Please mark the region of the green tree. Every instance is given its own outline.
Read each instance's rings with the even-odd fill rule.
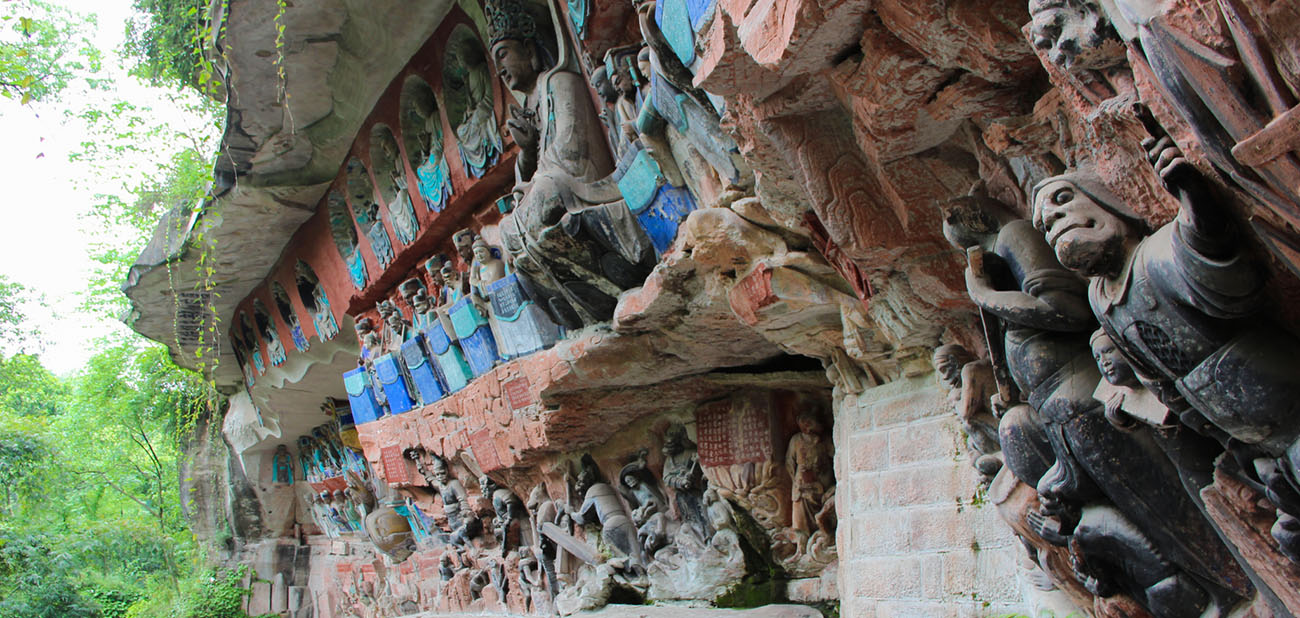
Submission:
[[[134,0],[133,5],[137,12],[137,16],[126,24],[126,52],[136,65],[132,73],[156,85],[178,85],[208,92],[212,83],[212,68],[205,55],[212,32],[206,12],[209,3],[204,0]]]
[[[79,15],[39,0],[6,0],[0,7],[0,96],[19,99],[22,104],[54,98],[73,81],[79,78],[89,80],[92,85],[98,83],[94,78],[101,68],[101,53],[87,38],[86,32],[94,23],[94,18]]]

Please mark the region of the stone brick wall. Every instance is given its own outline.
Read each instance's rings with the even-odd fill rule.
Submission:
[[[874,387],[855,395],[836,389],[835,441],[840,572],[841,615],[863,618],[979,617],[1025,611],[1015,566],[1020,551],[1012,534],[977,484],[977,475],[968,463],[962,430],[932,374]]]

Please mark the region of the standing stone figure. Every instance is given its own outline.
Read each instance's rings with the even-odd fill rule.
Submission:
[[[792,437],[787,448],[786,467],[792,479],[792,529],[810,534],[818,530],[817,517],[822,508],[826,493],[833,485],[830,448],[822,434],[823,426],[814,413],[804,412],[797,417],[799,432]]]
[[[294,476],[292,464],[292,458],[286,445],[278,445],[272,459],[273,463],[272,468],[272,478],[273,482],[290,484],[294,483]]]
[[[524,107],[512,106],[507,125],[521,152],[516,163],[518,206],[500,223],[504,247],[529,291],[556,323],[573,329],[611,319],[619,293],[642,282],[655,261],[653,246],[621,198],[617,185],[602,178],[611,170],[604,134],[583,78],[564,64],[550,67],[533,18],[520,0],[498,0],[488,4],[492,58],[508,88],[526,95]]]
[[[523,546],[522,530],[523,525],[527,520],[527,512],[520,498],[507,488],[501,486],[488,476],[484,474],[480,479],[480,488],[483,495],[491,501],[495,514],[494,532],[503,554]]]
[[[450,530],[452,542],[457,545],[465,546],[482,532],[482,523],[471,511],[468,493],[459,480],[451,476],[447,461],[433,454],[432,459],[432,473],[437,484]]]
[[[699,461],[696,445],[688,438],[686,425],[674,424],[668,428],[662,450],[664,456],[663,471],[664,484],[675,492],[675,501],[678,517],[694,529],[701,539],[707,540],[713,536],[714,530],[705,511],[704,494],[706,483]]]
[[[624,497],[633,508],[632,519],[637,528],[637,538],[647,558],[653,557],[653,553],[667,544],[667,502],[655,482],[646,460],[648,449],[642,449],[632,461],[621,469],[619,475],[619,488]]]
[[[484,295],[486,286],[506,276],[507,270],[504,261],[493,255],[493,247],[481,238],[477,238],[472,245],[473,261],[471,267],[471,283],[479,297]]]

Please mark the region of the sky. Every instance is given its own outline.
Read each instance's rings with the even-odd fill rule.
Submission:
[[[80,294],[95,266],[87,252],[92,222],[81,217],[92,206],[96,192],[116,192],[117,188],[103,183],[102,174],[91,169],[86,163],[69,161],[69,154],[77,150],[87,129],[76,119],[68,119],[63,110],[96,103],[95,98],[118,97],[131,102],[153,107],[158,122],[177,120],[178,110],[166,108],[166,97],[127,75],[116,54],[124,39],[124,22],[132,13],[130,0],[52,0],[79,14],[97,14],[97,28],[90,33],[96,46],[104,52],[104,69],[114,79],[113,94],[72,87],[57,102],[24,106],[13,100],[0,98],[0,133],[6,145],[0,151],[0,211],[7,221],[0,225],[0,272],[42,295],[48,309],[29,307],[27,316],[43,335],[44,349],[40,354],[44,366],[63,376],[81,367],[93,352],[87,341],[126,329],[124,325],[109,317],[82,312]],[[146,171],[155,168],[155,161],[125,159],[118,163]]]

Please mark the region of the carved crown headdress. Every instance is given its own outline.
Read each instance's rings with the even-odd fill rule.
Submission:
[[[535,20],[532,14],[525,5],[525,0],[488,0],[485,6],[489,24],[489,47],[495,46],[500,41],[510,39],[525,41],[537,39],[537,29]]]

